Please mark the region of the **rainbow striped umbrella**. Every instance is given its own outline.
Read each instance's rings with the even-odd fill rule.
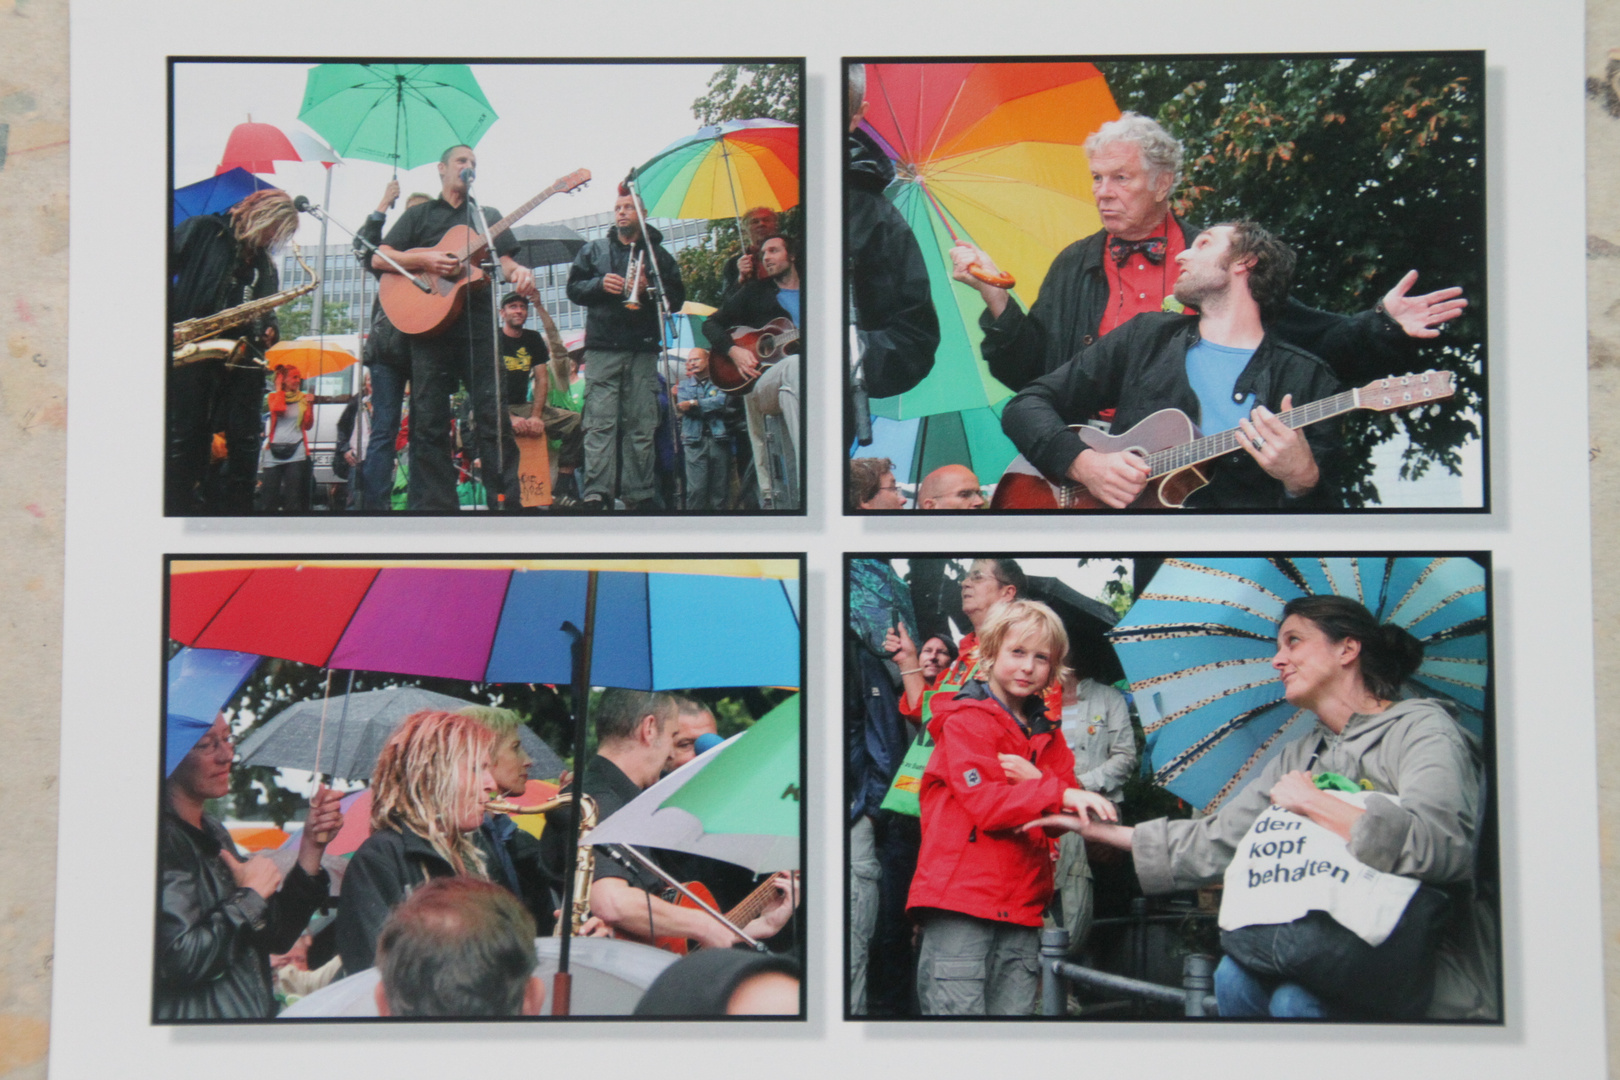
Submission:
[[[590,685],[642,689],[800,684],[797,562],[792,560],[598,560],[339,561],[211,563],[176,560],[170,566],[169,637],[194,648],[234,650],[335,669],[441,677],[484,683],[569,683],[572,638],[563,625],[584,626],[588,574],[598,575]]]
[[[1018,280],[1013,290],[1025,307],[1035,298],[1050,264],[1065,245],[1102,227],[1090,194],[1089,168],[1082,144],[1101,124],[1120,115],[1101,73],[1089,63],[880,63],[866,65],[868,108],[864,126],[894,162],[898,176],[886,193],[917,236],[929,274],[942,334],[933,371],[913,391],[872,402],[872,415],[901,420],[996,407],[1011,395],[980,359],[982,300],[974,289],[951,280],[950,251],[959,238],[976,244]],[[986,449],[986,457],[1012,459],[1011,444],[997,431],[990,436],[1006,445]]]
[[[781,212],[799,204],[800,142],[798,126],[773,119],[746,119],[708,126],[665,147],[634,172],[635,179],[649,216],[675,218],[738,218],[751,207],[764,206]]]

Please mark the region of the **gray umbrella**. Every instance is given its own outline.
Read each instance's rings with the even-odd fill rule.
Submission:
[[[353,780],[369,780],[380,748],[403,719],[423,709],[455,711],[474,703],[415,687],[391,687],[382,689],[299,702],[283,710],[243,740],[239,747],[240,765],[298,768]],[[565,768],[557,754],[526,726],[518,728],[522,745],[533,761],[532,776],[555,777]],[[331,722],[318,769],[315,760],[323,706]]]
[[[573,229],[561,224],[540,224],[512,228],[512,237],[519,242],[521,250],[517,257],[518,263],[530,267],[538,267],[572,262],[586,242],[585,238]]]

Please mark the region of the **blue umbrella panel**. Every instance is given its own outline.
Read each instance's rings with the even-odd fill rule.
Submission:
[[[1216,809],[1257,774],[1289,742],[1313,729],[1315,716],[1288,703],[1272,665],[1284,604],[1295,597],[1322,594],[1344,595],[1363,604],[1381,621],[1402,626],[1425,644],[1425,661],[1403,689],[1406,695],[1449,699],[1463,725],[1478,737],[1483,731],[1488,679],[1487,594],[1485,569],[1469,557],[1385,558],[1227,558],[1166,560],[1124,619],[1109,635],[1129,680],[1147,740],[1145,764],[1156,783],[1206,812]]]
[[[238,167],[173,191],[172,225],[176,226],[194,216],[221,212],[228,209],[252,192],[260,190],[276,190],[275,186]]]
[[[237,694],[255,669],[261,658],[256,654],[212,649],[183,648],[169,660],[166,685],[165,756],[165,776],[169,776],[213,724],[217,715]]]

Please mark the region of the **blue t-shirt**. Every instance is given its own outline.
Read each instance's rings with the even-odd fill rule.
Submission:
[[[1253,355],[1254,349],[1232,348],[1201,340],[1186,353],[1186,374],[1199,402],[1201,414],[1199,427],[1202,434],[1208,435],[1238,427],[1239,420],[1248,418],[1255,404],[1254,394],[1250,393],[1239,398],[1234,397],[1235,383]]]
[[[786,289],[778,288],[777,301],[788,313],[791,320],[795,327],[800,326],[800,289]]]

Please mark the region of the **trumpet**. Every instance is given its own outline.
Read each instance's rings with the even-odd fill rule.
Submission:
[[[625,276],[624,306],[628,311],[640,311],[641,305],[638,295],[642,287],[645,274],[645,249],[635,247],[632,252]]]

